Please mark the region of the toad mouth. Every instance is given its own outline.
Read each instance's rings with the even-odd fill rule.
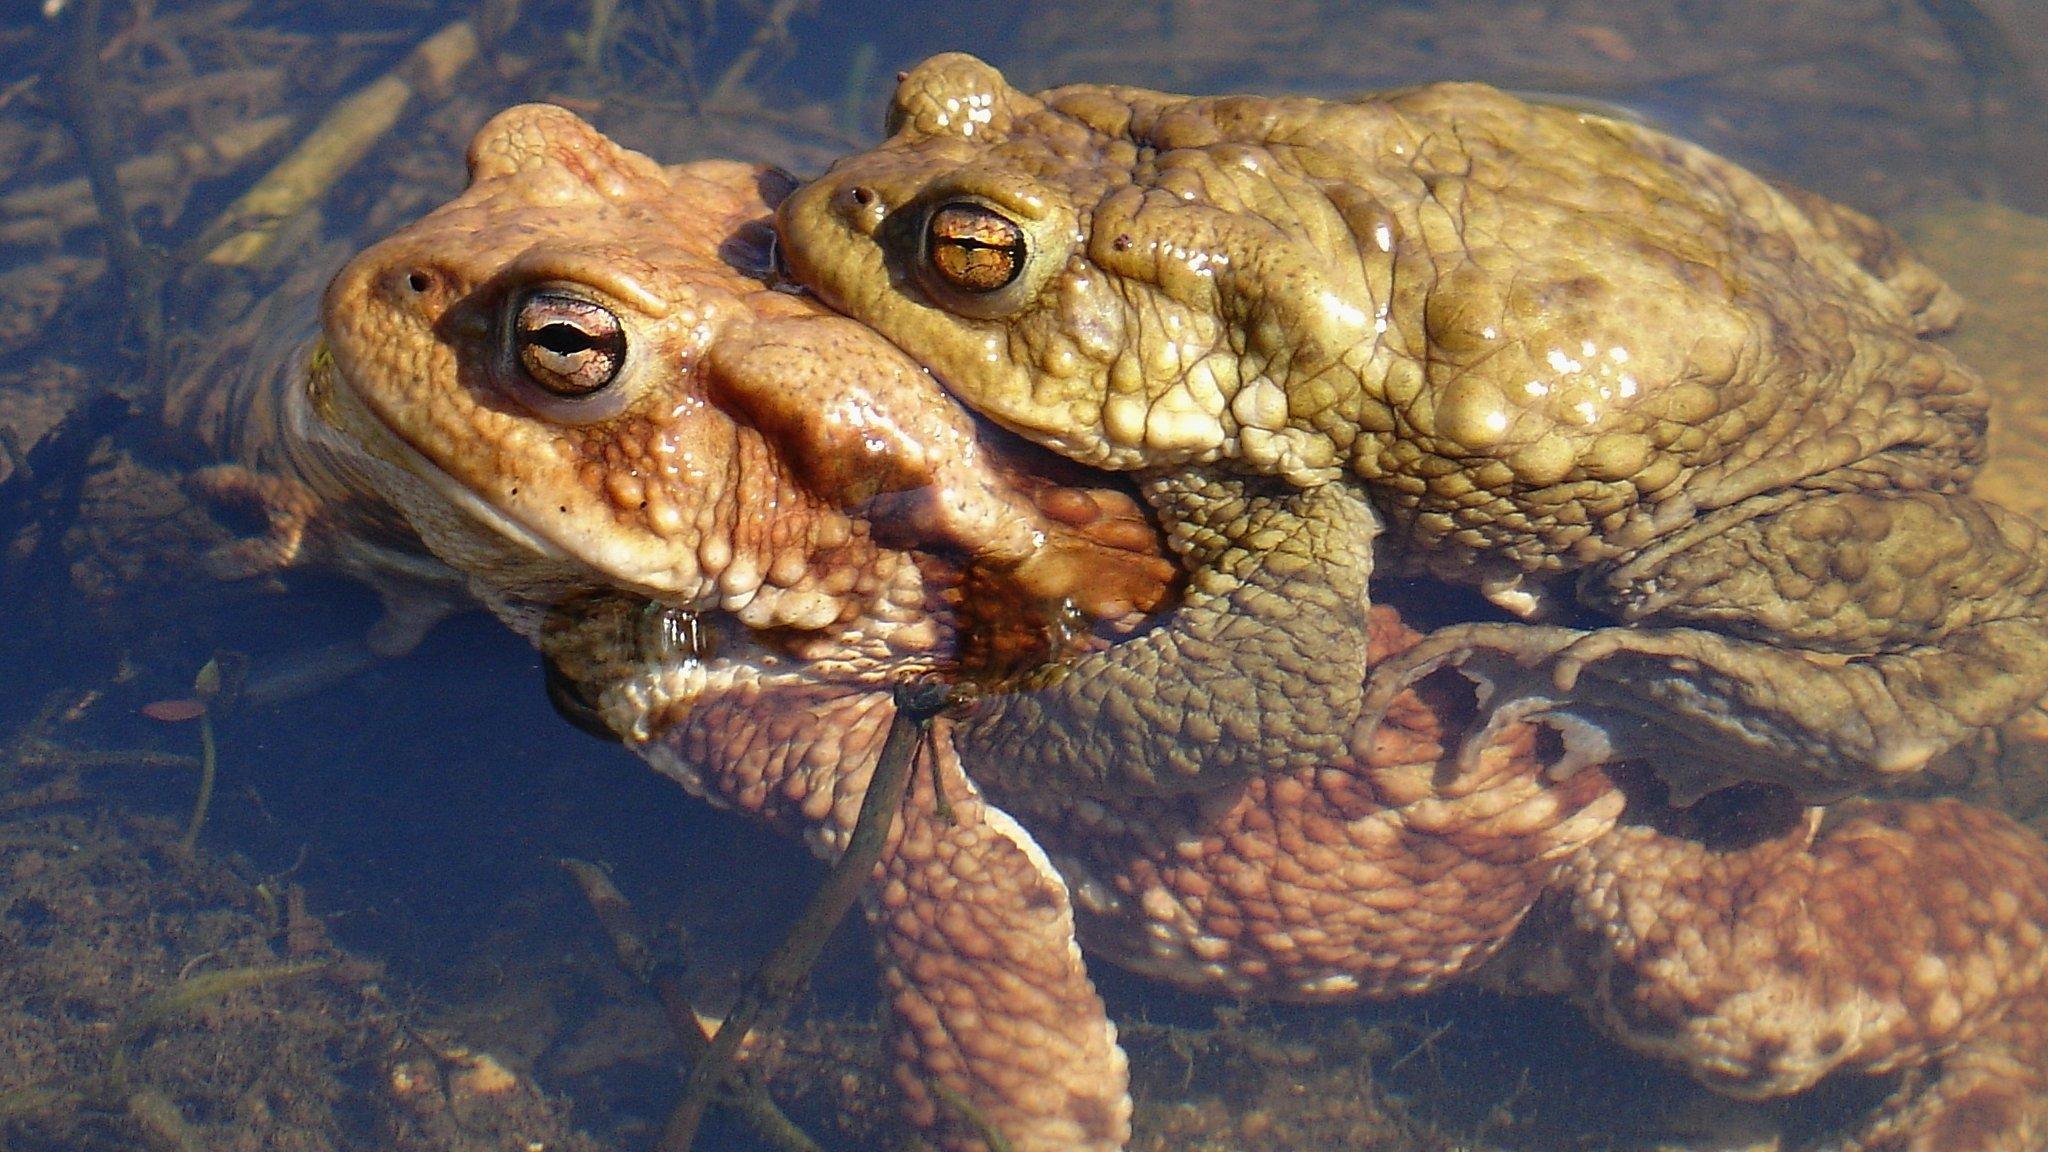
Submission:
[[[312,354],[304,396],[313,418],[306,421],[306,435],[320,439],[369,467],[387,470],[415,484],[423,484],[462,519],[545,562],[591,572],[591,583],[610,588],[619,583],[540,530],[478,495],[408,439],[352,383],[329,345],[323,341]],[[768,672],[784,662],[779,654],[755,641],[749,630],[725,613],[677,605],[649,588],[636,593],[662,609],[662,622],[646,655],[673,663],[710,666],[725,654],[728,662]]]
[[[480,497],[425,454],[355,387],[328,340],[322,339],[313,351],[306,373],[305,397],[317,422],[306,431],[342,452],[366,458],[429,486],[438,497],[471,519],[549,561],[574,564],[578,559],[532,526],[516,519]]]

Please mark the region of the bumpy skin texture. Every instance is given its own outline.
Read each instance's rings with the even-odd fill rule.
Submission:
[[[1746,842],[1714,845],[1644,826],[1622,828],[1569,858],[1562,869],[1574,926],[1566,945],[1579,959],[1575,982],[1602,1024],[1634,1048],[1679,1059],[1710,1087],[1759,1099],[1804,1090],[1832,1071],[1887,1072],[1941,1058],[1943,1082],[1934,1100],[1905,1103],[1927,1147],[2032,1147],[2048,1112],[2038,1000],[2048,962],[2048,891],[2043,885],[2041,840],[1997,813],[1943,800],[1858,804],[1825,818],[1816,810]],[[2010,1118],[1969,1140],[1930,1138],[1984,1113]],[[2018,1069],[1979,1087],[1968,1067],[2010,1060]]]
[[[1253,998],[1315,1001],[1414,994],[1434,988],[1494,955],[1548,889],[1556,863],[1606,835],[1622,814],[1623,796],[1598,766],[1583,766],[1559,780],[1545,775],[1532,725],[1516,725],[1498,735],[1470,771],[1442,774],[1446,743],[1457,737],[1457,718],[1470,713],[1470,688],[1447,674],[1403,694],[1377,728],[1311,771],[1268,773],[1214,794],[1173,798],[1079,797],[1014,778],[1000,761],[971,757],[970,771],[1036,834],[1073,884],[1089,949],[1177,985]],[[1391,607],[1371,610],[1372,660],[1389,659],[1417,640]]]
[[[1777,189],[1717,156],[1650,130],[1467,85],[1435,85],[1349,102],[1243,96],[1191,98],[1115,86],[1075,85],[1029,96],[974,58],[948,54],[908,72],[895,94],[891,138],[790,197],[777,218],[789,268],[829,303],[887,333],[975,409],[1077,460],[1150,474],[1255,475],[1301,491],[1358,485],[1384,516],[1389,566],[1477,586],[1506,611],[1571,629],[1444,632],[1411,661],[1380,671],[1370,699],[1255,677],[1257,756],[1142,756],[1117,771],[1119,786],[1172,790],[1240,777],[1247,761],[1301,768],[1322,748],[1294,727],[1333,712],[1372,717],[1414,677],[1442,659],[1478,660],[1506,687],[1639,731],[1684,795],[1767,776],[1819,801],[1919,767],[1968,732],[2009,717],[2048,693],[2048,554],[2034,526],[1963,492],[1981,454],[1985,401],[1976,378],[1923,336],[1954,319],[1952,295],[1873,222],[1812,195]],[[1363,647],[1356,612],[1239,619],[1217,659],[1348,666]],[[1075,724],[1123,724],[1084,675],[1051,690],[1043,706]],[[1247,522],[1162,500],[1169,529],[1233,534]],[[1348,590],[1370,565],[1342,555],[1322,561]],[[1013,746],[1039,748],[1042,724],[1025,715]],[[1250,587],[1306,587],[1267,572],[1241,579]],[[1131,675],[1189,675],[1146,663]],[[1173,741],[1131,732],[1139,749]],[[1198,612],[1190,632],[1220,631]]]
[[[1497,959],[1531,984],[1581,996],[1610,1031],[1733,1092],[1794,1092],[1830,1070],[1911,1070],[1897,1097],[1836,1146],[2019,1152],[2044,1125],[2042,942],[2048,919],[2048,851],[2004,818],[1948,803],[1847,806],[1822,818],[1775,792],[1737,808],[1731,841],[1656,803],[1656,788],[1625,788],[1598,730],[1568,718],[1475,718],[1471,669],[1435,671],[1389,700],[1385,720],[1230,786],[1170,798],[1061,787],[991,751],[977,715],[937,720],[867,905],[882,947],[910,1120],[950,1149],[982,1147],[946,1097],[957,1093],[1020,1150],[1117,1150],[1130,1130],[1123,1058],[1075,942],[1180,985],[1239,995],[1317,1001],[1421,992]],[[964,677],[1057,657],[1048,678],[1152,640],[1135,616],[1160,603],[1172,570],[1128,499],[1074,482],[1052,486],[994,458],[933,382],[872,333],[752,280],[748,223],[765,210],[759,173],[727,164],[665,169],[615,147],[564,111],[509,111],[478,136],[470,193],[352,264],[329,293],[331,358],[311,397],[342,450],[645,757],[692,789],[837,852],[853,822],[891,713],[885,683],[910,674]],[[1348,489],[1299,490],[1196,473],[1151,481],[1154,499],[1189,504],[1176,540],[1195,571],[1186,599],[1217,595],[1233,613],[1276,615],[1292,584],[1228,583],[1240,563],[1266,576],[1329,581],[1311,525],[1351,516],[1369,541],[1370,507],[1289,518]],[[512,336],[535,284],[607,307],[627,334],[624,402],[595,414],[525,392]],[[1420,640],[1386,604],[1366,610],[1361,589],[1346,599],[1365,642],[1345,675],[1396,662]],[[1194,531],[1193,503],[1235,501],[1231,533]],[[1039,603],[1067,602],[1065,650],[1045,644]],[[1081,742],[1059,749],[1089,779],[1110,749]],[[601,333],[589,314],[549,297],[543,315]],[[565,355],[580,343],[555,330],[542,346]]]
[[[1844,1150],[2026,1152],[2048,1129],[2048,845],[2003,815],[1954,802],[1847,802],[1832,810],[1801,807],[1779,787],[1741,789],[1688,812],[1665,807],[1630,765],[1562,767],[1526,722],[1497,727],[1475,764],[1455,771],[1447,750],[1472,707],[1462,676],[1441,672],[1399,696],[1378,728],[1361,731],[1347,754],[1315,771],[1275,773],[1199,799],[1089,798],[991,785],[991,796],[1030,827],[1070,881],[1089,950],[1189,988],[1309,1002],[1418,993],[1479,969],[1489,980],[1575,996],[1603,1029],[1634,1049],[1679,1064],[1712,1089],[1751,1099],[1798,1093],[1831,1073],[1906,1073],[1897,1092],[1870,1114],[1816,1147]],[[1373,609],[1372,661],[1393,660],[1422,639],[1385,606]],[[983,779],[988,766],[968,755],[968,771]]]
[[[652,762],[699,794],[801,835],[828,858],[845,844],[891,714],[888,684],[907,677],[1002,672],[961,663],[1044,659],[1054,632],[1085,645],[1096,622],[1133,618],[1166,594],[1174,572],[1130,498],[1021,475],[982,446],[970,421],[923,373],[872,332],[762,283],[775,174],[724,162],[665,168],[615,145],[562,109],[534,106],[502,113],[473,142],[464,196],[356,258],[331,284],[324,313],[329,350],[310,386],[329,438],[506,620],[535,639],[586,703]],[[912,1120],[949,1148],[977,1146],[961,1116],[936,1104],[942,1088],[1033,1150],[1118,1148],[1129,1133],[1124,1058],[1079,957],[1065,886],[1014,822],[981,802],[943,741],[933,742],[866,903],[880,939]]]

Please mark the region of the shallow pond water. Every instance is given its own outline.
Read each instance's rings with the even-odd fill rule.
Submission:
[[[727,994],[822,875],[801,848],[686,797],[628,752],[577,732],[548,705],[540,663],[523,641],[475,611],[443,622],[405,657],[368,655],[378,600],[349,579],[320,570],[224,581],[210,556],[265,527],[235,500],[203,499],[191,477],[221,450],[206,401],[296,369],[319,286],[345,256],[457,192],[468,135],[501,106],[554,99],[662,161],[730,155],[807,174],[874,138],[894,74],[934,50],[975,51],[1026,87],[1094,80],[1199,92],[1347,93],[1437,79],[1470,79],[1639,116],[1759,169],[1869,211],[1905,233],[1972,304],[1955,344],[1996,394],[1987,495],[2048,521],[2048,399],[2035,368],[2048,356],[2048,8],[2026,0],[1717,0],[1103,5],[1062,0],[995,6],[824,4],[431,4],[104,3],[87,99],[67,93],[66,24],[18,13],[0,25],[0,597],[0,972],[0,1141],[18,1149],[650,1147],[677,1089],[675,1044],[556,862],[602,860],[709,1003]],[[1567,1005],[1466,991],[1340,1009],[1287,1007],[1183,995],[1100,964],[1093,971],[1134,1059],[1138,1148],[1738,1147],[1780,1126],[1797,1138],[1861,1107],[1878,1087],[1844,1083],[1797,1107],[1738,1107],[1604,1041]],[[850,925],[829,950],[797,1015],[756,1058],[795,1116],[832,1148],[891,1147],[893,1135],[866,936]],[[445,77],[419,81],[387,133],[254,263],[208,269],[209,223],[314,122],[459,15],[482,36]],[[123,176],[144,265],[165,270],[163,294],[119,282],[69,123],[84,117]],[[1944,782],[2043,827],[2048,779],[2035,756],[2048,725],[2032,715],[2002,734],[2007,754],[1974,779]],[[201,725],[158,720],[212,660],[229,682],[209,721],[217,773],[204,823],[187,836],[200,776]],[[699,1147],[764,1148],[739,1122],[721,1116]],[[248,973],[248,986],[166,1000],[211,970]]]

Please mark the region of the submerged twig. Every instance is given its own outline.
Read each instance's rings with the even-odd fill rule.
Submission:
[[[672,966],[659,961],[631,904],[602,869],[586,861],[563,859],[558,862],[571,875],[610,941],[622,969],[654,993],[689,1065],[698,1063],[713,1041]],[[784,1114],[762,1086],[749,1077],[741,1083],[736,1104],[754,1130],[783,1152],[820,1152],[819,1146]]]
[[[79,146],[94,200],[104,225],[109,257],[120,279],[128,320],[151,349],[161,337],[163,316],[161,289],[169,273],[165,259],[143,246],[125,201],[113,158],[113,133],[104,101],[99,56],[100,0],[81,0],[70,14],[61,85],[69,126]]]
[[[737,89],[770,45],[788,38],[788,22],[802,11],[813,0],[778,0],[762,18],[748,44],[734,59],[711,88],[705,103],[715,104],[728,97]]]
[[[131,768],[149,770],[188,771],[200,768],[201,761],[194,756],[148,750],[78,751],[52,744],[45,746],[22,750],[11,766],[31,768],[53,768],[72,771],[85,771],[110,768]]]
[[[0,802],[0,811],[66,801],[72,797],[65,794],[79,789],[78,776],[85,772],[108,768],[190,771],[199,768],[199,760],[191,756],[147,750],[89,751],[67,747],[52,734],[60,724],[73,720],[93,694],[81,702],[60,692],[44,702],[33,719],[0,746],[0,786],[9,789],[14,802]],[[24,791],[19,790],[22,774],[31,770],[55,771],[56,779]]]
[[[688,1152],[714,1094],[732,1073],[734,1060],[742,1041],[756,1026],[783,1012],[810,972],[829,937],[872,877],[905,792],[914,756],[933,717],[951,701],[946,685],[897,686],[894,694],[895,714],[843,853],[791,929],[751,977],[705,1053],[692,1064],[682,1097],[666,1122],[656,1152]]]
[[[178,143],[152,153],[127,159],[116,165],[116,183],[122,187],[147,187],[168,183],[190,175],[213,176],[272,145],[291,128],[292,119],[279,113],[233,124],[207,137]],[[57,239],[70,229],[84,227],[96,222],[89,179],[76,178],[10,192],[0,200],[0,242],[17,243]]]
[[[661,994],[675,985],[672,974],[664,971],[646,937],[630,903],[601,868],[586,861],[566,858],[556,861],[574,881],[608,937],[620,966],[638,981]],[[710,1041],[686,999],[674,1005],[665,994],[660,998],[688,1058],[693,1060]]]
[[[199,245],[211,263],[234,266],[252,265],[264,254],[284,224],[317,200],[389,132],[414,93],[421,87],[438,88],[446,85],[479,51],[478,35],[468,21],[455,21],[422,42],[398,67],[340,102],[290,154],[224,212],[204,233]]]

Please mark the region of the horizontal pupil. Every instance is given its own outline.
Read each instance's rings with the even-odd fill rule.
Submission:
[[[934,249],[934,262],[943,274],[962,288],[974,291],[992,291],[1006,286],[1014,280],[1021,268],[1023,246],[1020,242],[992,243],[977,238],[947,237]]]
[[[957,247],[985,251],[998,251],[1015,254],[1022,246],[1016,241],[994,242],[971,238],[952,238],[948,242]]]
[[[571,324],[548,324],[532,335],[534,342],[544,348],[559,353],[571,353],[595,347],[596,339]]]

